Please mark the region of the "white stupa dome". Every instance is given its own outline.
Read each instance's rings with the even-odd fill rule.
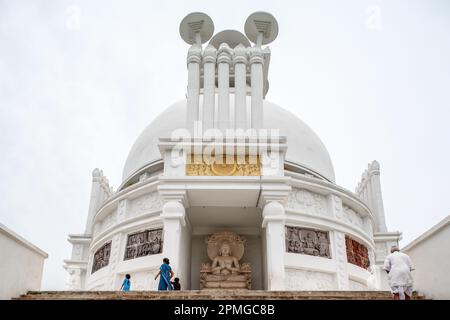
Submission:
[[[335,181],[334,169],[328,152],[321,140],[317,135],[310,127],[297,117],[288,111],[264,99],[264,127],[268,129],[280,129],[280,136],[286,136],[288,147],[286,157],[286,162],[297,165],[315,173],[332,182]],[[123,172],[123,182],[127,180],[145,166],[162,158],[158,147],[159,138],[164,137],[170,137],[173,130],[185,127],[186,111],[186,100],[182,100],[169,107],[164,111],[147,126],[138,138],[132,147],[125,164]]]

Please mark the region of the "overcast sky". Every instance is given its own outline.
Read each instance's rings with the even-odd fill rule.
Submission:
[[[381,163],[381,178],[388,229],[402,231],[404,246],[450,213],[449,191],[450,169],[450,0],[345,1],[143,1],[43,1],[0,0],[0,221],[50,254],[44,272],[43,289],[64,289],[66,278],[62,260],[70,257],[71,248],[66,239],[69,233],[82,233],[86,222],[92,170],[96,167],[102,168],[115,189],[120,184],[123,165],[134,141],[149,122],[170,104],[184,97],[187,82],[186,59],[187,46],[180,38],[178,33],[179,21],[191,11],[203,11],[213,18],[216,32],[226,29],[242,30],[249,13],[262,10],[271,12],[279,21],[279,37],[271,44],[270,87],[267,99],[291,111],[305,121],[321,138],[331,155],[338,184],[353,191],[369,161],[376,159]]]

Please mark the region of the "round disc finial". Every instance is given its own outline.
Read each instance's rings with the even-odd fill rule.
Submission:
[[[278,24],[275,18],[270,13],[264,12],[255,12],[250,15],[246,20],[244,29],[246,35],[250,41],[256,44],[258,41],[258,35],[262,34],[262,40],[261,44],[269,44],[275,40],[278,34]]]
[[[188,44],[193,44],[198,41],[202,44],[206,42],[210,39],[214,32],[214,24],[212,20],[209,16],[204,13],[198,12],[193,12],[184,17],[180,24],[179,30],[181,38]],[[198,34],[198,36],[195,35]]]
[[[245,46],[246,47],[250,47],[250,43],[246,37],[240,32],[235,30],[225,30],[218,33],[212,37],[209,43],[218,49],[221,44],[223,43],[227,43],[230,47],[230,48],[234,48],[238,45],[241,44]]]

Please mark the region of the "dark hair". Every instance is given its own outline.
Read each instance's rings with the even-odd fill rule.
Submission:
[[[176,283],[180,281],[180,280],[177,276],[175,279],[174,277],[174,282],[176,282]]]
[[[168,263],[169,261],[169,259],[168,258],[164,258],[163,261],[164,263]]]
[[[130,274],[126,274],[125,278],[126,277],[128,279],[132,278],[131,277]]]

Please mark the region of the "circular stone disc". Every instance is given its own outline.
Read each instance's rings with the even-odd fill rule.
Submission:
[[[199,12],[195,12],[189,14],[181,21],[179,29],[180,35],[185,42],[189,44],[194,44],[196,41],[195,36],[195,32],[199,31],[202,44],[209,40],[213,34],[214,30],[214,24],[210,17],[203,13]]]
[[[245,46],[246,47],[250,47],[250,43],[248,39],[241,32],[234,30],[225,30],[220,32],[213,36],[209,43],[209,44],[213,45],[217,50],[222,43],[227,43],[232,49],[236,47],[237,45],[241,44]]]
[[[250,41],[256,43],[259,32],[263,32],[263,39],[262,44],[266,44],[270,43],[275,40],[278,34],[278,24],[276,20],[270,13],[264,12],[255,12],[248,17],[245,23],[245,33]]]

